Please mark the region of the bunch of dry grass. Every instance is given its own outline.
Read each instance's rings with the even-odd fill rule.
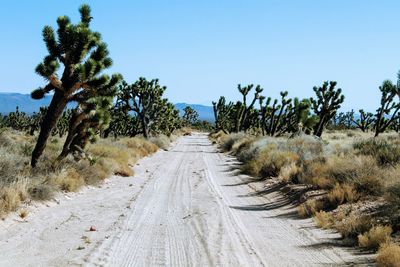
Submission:
[[[367,232],[363,234],[358,235],[358,240],[359,246],[363,248],[376,250],[377,249],[383,244],[388,243],[391,241],[392,228],[389,226],[383,226],[379,225],[373,227]]]
[[[0,190],[0,216],[4,216],[7,212],[15,211],[22,202],[28,198],[27,181],[25,180],[21,180],[1,187]]]
[[[337,183],[333,189],[327,195],[329,203],[332,208],[335,208],[340,205],[344,203],[351,202],[355,202],[359,197],[356,191],[352,185],[346,184],[341,184]]]
[[[279,150],[276,145],[271,144],[262,151],[252,160],[246,163],[243,167],[243,171],[249,174],[263,178],[278,177],[282,169],[286,166],[288,166],[296,163],[299,159],[298,155],[291,151],[287,151]]]
[[[171,140],[166,135],[160,134],[160,135],[149,138],[149,141],[154,144],[160,148],[164,150],[168,150],[169,146],[170,146]]]
[[[326,229],[332,228],[335,222],[335,219],[332,213],[327,212],[323,211],[318,211],[320,212],[316,212],[314,218],[315,221],[317,226],[321,228]]]
[[[319,199],[310,199],[298,206],[297,211],[298,211],[298,215],[302,218],[306,218],[312,216],[313,216],[318,212],[324,209],[324,202]]]
[[[376,261],[378,266],[383,267],[398,267],[400,262],[400,246],[394,243],[386,243],[381,246],[378,251]]]
[[[220,146],[222,150],[226,152],[231,151],[234,144],[239,141],[246,137],[246,134],[242,133],[234,133],[222,137],[220,140]]]
[[[343,237],[346,238],[350,237],[351,238],[355,238],[360,234],[364,233],[369,230],[372,226],[373,225],[373,221],[370,217],[366,216],[351,214],[350,215],[346,217],[342,220],[338,222],[334,226]]]

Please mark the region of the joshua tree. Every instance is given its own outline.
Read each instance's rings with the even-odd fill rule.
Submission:
[[[362,109],[360,109],[359,112],[359,119],[355,120],[353,116],[353,124],[355,124],[357,128],[359,128],[362,132],[366,132],[374,122],[374,116],[372,113],[368,112],[366,112]]]
[[[310,109],[311,105],[309,99],[299,100],[298,98],[290,99],[286,98],[288,94],[286,91],[281,93],[281,97],[280,104],[276,98],[270,106],[271,98],[267,98],[265,105],[263,103],[264,97],[260,97],[260,106],[261,124],[263,135],[266,134],[272,136],[278,136],[290,132],[294,133],[299,131],[299,125],[302,125],[301,130],[305,129],[306,131],[315,124],[315,119],[310,114]]]
[[[143,136],[148,139],[150,130],[155,130],[159,129],[159,124],[166,120],[165,115],[168,114],[172,117],[177,112],[171,112],[175,109],[169,104],[167,99],[163,99],[162,96],[167,87],[159,85],[158,79],[154,79],[148,82],[144,77],[140,77],[138,81],[131,85],[129,85],[124,81],[120,87],[120,98],[121,104],[127,112],[133,111],[140,122]]]
[[[399,112],[400,108],[400,101],[396,102],[395,98],[399,95],[400,88],[396,85],[393,84],[390,80],[386,80],[379,88],[381,92],[381,99],[380,106],[377,110],[375,116],[375,126],[374,124],[375,132],[375,137],[376,137],[383,132],[395,122],[400,116]]]
[[[313,89],[316,95],[317,99],[311,98],[310,99],[314,113],[319,117],[318,123],[314,126],[314,135],[321,137],[323,131],[328,122],[335,116],[337,111],[340,107],[344,100],[341,88],[335,89],[337,82],[333,81],[329,82],[327,81],[323,83],[322,87],[315,86]]]
[[[81,17],[79,24],[72,24],[70,20],[67,16],[62,16],[57,19],[58,28],[57,35],[51,26],[45,26],[43,30],[43,38],[49,54],[44,59],[36,68],[36,72],[48,82],[45,87],[34,90],[31,95],[33,99],[40,99],[47,93],[54,91],[52,99],[42,123],[37,143],[32,153],[31,166],[34,168],[46,145],[46,142],[52,130],[54,129],[68,102],[83,98],[89,99],[91,96],[96,95],[96,91],[102,88],[114,86],[121,79],[120,75],[115,75],[111,78],[107,75],[101,73],[104,69],[109,68],[112,64],[112,60],[108,56],[107,45],[102,41],[99,33],[91,30],[89,26],[92,19],[89,5],[82,5],[79,10]],[[60,62],[63,66],[62,77],[58,77]]]
[[[212,102],[214,114],[215,122],[215,127],[216,131],[220,131],[221,130],[226,133],[227,133],[232,130],[232,118],[234,111],[234,106],[232,102],[226,103],[225,97],[221,96],[218,101],[219,102]]]
[[[187,126],[187,125],[191,125],[195,124],[198,120],[199,114],[198,116],[198,112],[191,107],[190,106],[186,106],[184,109],[184,114],[182,118],[183,119],[183,123]]]
[[[235,130],[237,132],[244,130],[246,131],[249,127],[245,128],[244,125],[248,122],[246,121],[249,115],[251,110],[252,110],[257,99],[259,98],[260,94],[263,90],[260,85],[257,85],[255,89],[255,93],[253,99],[249,105],[247,105],[247,96],[254,86],[253,84],[243,87],[239,84],[238,87],[238,91],[242,94],[243,100],[243,102],[238,101],[235,106],[236,111]]]

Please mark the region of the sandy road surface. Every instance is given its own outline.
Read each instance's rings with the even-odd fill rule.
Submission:
[[[337,234],[316,229],[311,220],[299,220],[293,214],[294,208],[286,204],[278,192],[256,194],[256,190],[262,190],[262,182],[246,183],[247,177],[235,174],[233,168],[237,163],[233,158],[217,152],[205,135],[198,134],[180,138],[169,151],[161,151],[150,157],[141,160],[135,168],[135,177],[112,177],[99,187],[87,188],[78,193],[60,196],[56,202],[31,208],[31,213],[25,221],[12,216],[0,224],[0,266],[69,266],[73,265],[96,266],[321,266],[341,266],[347,264],[362,264],[362,256],[356,256],[347,248],[333,245]],[[92,224],[98,231],[87,231]]]

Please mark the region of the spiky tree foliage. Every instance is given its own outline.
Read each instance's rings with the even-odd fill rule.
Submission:
[[[15,111],[14,112],[10,112],[4,119],[5,123],[6,126],[19,131],[25,131],[29,129],[30,123],[30,119],[28,115],[24,112],[20,111],[18,106],[17,106]]]
[[[341,112],[333,117],[330,122],[329,126],[333,129],[337,129],[341,130],[346,129],[353,129],[355,128],[354,119],[354,110],[352,110],[348,112]]]
[[[374,116],[372,113],[368,112],[366,112],[362,109],[360,109],[359,112],[359,117],[358,119],[354,119],[353,117],[353,124],[357,126],[355,127],[358,128],[363,132],[367,132],[368,130],[374,122]]]
[[[55,128],[53,129],[52,133],[53,137],[54,135],[58,135],[61,139],[67,132],[69,127],[69,123],[70,123],[72,117],[73,111],[72,109],[66,109],[58,120]]]
[[[300,100],[298,98],[290,99],[287,98],[288,93],[286,91],[281,93],[281,98],[279,102],[276,98],[271,105],[271,98],[267,98],[265,104],[264,103],[265,96],[259,99],[260,107],[261,126],[263,135],[278,136],[287,133],[296,133],[300,131],[304,131],[308,132],[311,127],[315,124],[315,118],[311,116],[310,111],[311,104],[308,99]]]
[[[120,103],[127,112],[132,111],[139,121],[141,128],[140,134],[141,132],[145,138],[149,137],[151,131],[157,133],[161,131],[166,131],[166,126],[169,130],[173,129],[176,123],[175,120],[179,120],[179,113],[175,109],[172,104],[169,103],[167,99],[163,98],[166,87],[160,85],[158,79],[154,79],[149,81],[142,77],[132,85],[129,85],[124,81],[120,87]],[[159,125],[164,125],[163,128]]]
[[[375,116],[375,126],[374,124],[375,132],[375,137],[376,137],[390,127],[400,116],[399,112],[400,108],[400,101],[396,98],[399,94],[400,88],[396,85],[395,85],[389,80],[385,80],[379,88],[381,92],[381,97],[380,106],[377,110]]]
[[[175,108],[175,105],[167,101],[167,99],[164,99],[164,104],[163,104],[159,106],[160,110],[160,115],[157,119],[156,123],[153,124],[152,131],[157,134],[161,133],[170,136],[174,130],[180,128],[182,123],[179,115],[179,111]]]
[[[184,111],[184,113],[182,117],[183,123],[186,126],[192,125],[196,123],[198,120],[199,115],[198,112],[191,107],[190,106],[186,106],[183,111]]]
[[[242,131],[246,131],[249,127],[249,125],[248,121],[247,120],[251,110],[253,109],[255,103],[259,97],[261,92],[263,91],[263,88],[259,85],[256,86],[254,96],[252,100],[248,106],[247,100],[247,96],[254,86],[253,84],[248,85],[243,87],[240,83],[238,86],[238,90],[242,95],[243,102],[238,101],[235,106],[236,117],[235,124],[235,131],[237,132]],[[244,126],[248,125],[247,127]]]
[[[215,121],[215,127],[216,131],[220,131],[221,130],[226,133],[232,131],[233,125],[232,116],[233,118],[234,112],[234,106],[232,102],[226,103],[226,101],[225,97],[221,96],[218,101],[219,102],[212,102]]]
[[[90,29],[90,23],[92,19],[89,5],[82,5],[79,10],[81,17],[79,24],[72,24],[70,20],[67,16],[62,16],[57,19],[58,29],[56,33],[51,26],[45,26],[43,30],[43,38],[49,54],[44,59],[36,68],[36,72],[48,82],[45,87],[34,90],[31,95],[33,99],[39,99],[49,92],[54,92],[52,99],[42,123],[37,143],[32,153],[31,166],[35,167],[38,159],[41,155],[46,145],[46,142],[50,134],[64,110],[68,102],[91,98],[97,95],[97,91],[112,87],[120,81],[120,75],[114,75],[110,78],[108,75],[102,74],[102,71],[112,65],[112,61],[108,54],[107,45],[102,41],[99,33]],[[60,72],[60,65],[64,66]],[[60,78],[57,73],[62,73]]]
[[[110,108],[112,107],[113,95],[109,96],[100,96],[91,98],[87,101],[80,103],[78,107],[74,111],[69,126],[68,134],[61,153],[57,159],[61,160],[69,154],[74,154],[75,158],[79,159],[82,151],[84,151],[86,145],[89,141],[94,142],[97,135],[109,125],[111,119]]]
[[[29,122],[30,128],[29,133],[30,135],[34,135],[35,131],[39,130],[40,126],[47,111],[47,108],[45,107],[40,107],[39,112],[34,112],[30,118],[29,117]]]
[[[310,99],[314,113],[320,118],[314,128],[314,135],[321,137],[323,131],[328,122],[335,116],[337,111],[341,106],[344,100],[344,97],[340,88],[336,89],[337,81],[325,81],[321,87],[315,86],[313,89],[316,95],[316,99],[311,97]]]

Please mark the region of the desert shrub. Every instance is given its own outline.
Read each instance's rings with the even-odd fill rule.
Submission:
[[[320,140],[311,136],[307,135],[303,135],[303,136],[296,137],[292,139],[289,139],[287,143],[287,149],[297,154],[302,162],[306,161],[313,160],[322,156],[323,156],[323,142]]]
[[[372,227],[368,232],[358,235],[358,242],[360,247],[368,249],[378,249],[380,245],[390,242],[391,238],[392,228],[389,226],[383,226],[380,225]]]
[[[299,158],[295,153],[288,151],[277,150],[277,146],[271,144],[266,148],[260,152],[258,156],[244,165],[243,169],[246,173],[264,178],[273,177],[277,177],[284,166],[290,165],[297,162]]]
[[[27,186],[27,181],[25,180],[21,180],[0,188],[0,215],[3,215],[8,212],[16,210],[17,207],[28,197]]]
[[[321,228],[326,229],[332,228],[332,227],[334,224],[335,219],[331,213],[323,211],[318,211],[320,212],[316,212],[314,218],[315,221],[317,226]]]
[[[152,137],[148,140],[152,143],[156,145],[160,148],[164,150],[168,150],[169,147],[171,142],[169,138],[165,135],[162,134],[155,137]]]
[[[317,159],[304,161],[302,165],[302,171],[299,175],[299,181],[300,183],[316,185],[324,189],[330,189],[334,187],[335,182],[332,178],[327,175],[328,169],[329,171],[329,166],[324,158]]]
[[[400,246],[394,243],[386,243],[388,244],[383,244],[379,249],[377,255],[376,261],[378,266],[381,267],[398,267],[400,262]]]
[[[326,189],[334,188],[332,187],[338,183],[353,185],[356,191],[362,193],[367,194],[378,195],[382,193],[383,189],[383,182],[381,178],[381,171],[372,157],[366,156],[356,156],[350,155],[342,156],[332,155],[325,161],[316,161],[312,162],[308,165],[305,173],[301,177],[301,181],[312,184],[316,184]]]
[[[322,210],[324,207],[324,202],[318,199],[310,199],[298,206],[297,211],[298,211],[298,215],[302,218],[306,218],[314,215],[318,212]]]
[[[361,234],[369,230],[372,226],[373,222],[371,218],[367,216],[363,216],[361,215],[359,216],[354,214],[350,214],[350,215],[346,217],[342,220],[338,222],[334,226],[343,237],[346,238],[348,237],[355,238],[360,234]]]
[[[400,180],[398,183],[391,185],[387,188],[387,192],[386,199],[387,199],[392,203],[399,205],[400,205]]]
[[[236,155],[239,161],[246,163],[258,157],[259,153],[266,148],[269,147],[273,146],[274,147],[278,147],[279,145],[279,141],[277,138],[267,137],[262,137],[264,138],[255,139],[248,144],[247,145],[249,146],[244,149],[240,149],[242,150]]]
[[[221,147],[223,151],[231,151],[232,148],[235,143],[240,140],[246,137],[247,136],[243,133],[234,133],[226,136],[221,139],[220,147]]]
[[[240,154],[243,151],[247,151],[253,142],[254,142],[255,138],[254,136],[247,136],[243,138],[236,141],[232,146],[231,151],[236,155]]]
[[[54,196],[56,189],[53,185],[45,184],[36,184],[38,185],[33,185],[27,189],[30,197],[35,200],[48,200],[54,197]]]
[[[400,162],[400,142],[397,137],[397,139],[392,139],[372,138],[374,139],[369,139],[361,141],[354,143],[354,147],[360,154],[373,156],[377,161],[381,165],[394,165]]]
[[[57,186],[62,190],[69,192],[75,191],[79,188],[85,184],[84,178],[74,169],[70,169],[64,170],[58,174],[54,181]]]
[[[16,153],[8,149],[2,148],[0,146],[0,184],[8,184],[14,182],[17,176],[21,173],[22,173],[25,167],[25,158],[19,154]]]
[[[279,178],[284,182],[298,182],[298,178],[302,170],[297,164],[296,162],[293,162],[289,164],[282,167],[279,172]]]
[[[358,195],[354,188],[351,185],[347,184],[336,184],[334,188],[327,195],[330,206],[334,208],[344,203],[357,201],[356,200],[358,199]]]

